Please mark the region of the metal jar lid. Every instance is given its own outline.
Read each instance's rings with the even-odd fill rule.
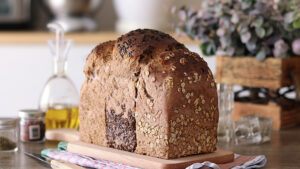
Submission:
[[[15,128],[18,120],[17,118],[0,118],[0,129]]]
[[[22,118],[29,119],[33,119],[43,117],[45,116],[45,112],[41,111],[43,110],[33,109],[23,109],[19,111],[19,117]]]

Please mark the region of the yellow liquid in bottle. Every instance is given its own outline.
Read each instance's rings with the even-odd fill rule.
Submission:
[[[49,108],[46,112],[45,121],[46,125],[46,129],[68,128],[74,129],[78,129],[79,123],[79,114],[78,107],[70,107],[72,108],[67,107],[65,108],[61,106],[58,106],[61,108]]]

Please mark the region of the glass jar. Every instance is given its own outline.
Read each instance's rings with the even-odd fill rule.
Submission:
[[[19,111],[20,123],[20,140],[23,142],[42,142],[44,141],[45,133],[45,122],[44,120],[45,114],[43,111],[31,109],[27,109],[29,110],[21,110]]]
[[[19,121],[15,118],[0,118],[0,152],[14,152],[18,151],[18,138],[17,121]]]

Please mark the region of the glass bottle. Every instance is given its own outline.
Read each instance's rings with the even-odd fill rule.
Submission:
[[[227,143],[231,143],[233,140],[233,119],[232,121],[233,115],[233,111],[234,97],[233,86],[231,85],[222,84],[218,84],[218,98],[219,114],[218,133],[218,141],[220,142]]]
[[[56,40],[49,40],[48,43],[51,53],[54,58],[53,62],[54,70],[54,74],[50,77],[45,85],[40,97],[39,105],[39,109],[46,112],[45,121],[46,125],[46,129],[67,128],[77,129],[79,124],[79,118],[78,105],[79,95],[77,90],[74,84],[66,74],[67,64],[67,55],[70,48],[72,44],[72,40],[64,40],[64,32],[62,27],[58,24],[49,24],[48,27],[55,29],[56,33]]]

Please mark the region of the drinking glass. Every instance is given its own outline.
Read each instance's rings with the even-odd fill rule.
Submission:
[[[233,90],[232,85],[218,84],[218,96],[219,114],[218,133],[218,141],[221,142],[231,143],[233,136],[233,123],[232,119],[233,107],[234,99],[233,94]]]
[[[258,116],[254,115],[250,115],[242,117],[242,119],[247,120],[255,118],[258,118],[260,127],[260,131],[262,139],[261,138],[261,143],[269,142],[271,140],[272,128],[273,123],[273,119],[265,117]]]
[[[234,121],[234,138],[235,144],[257,144],[261,142],[262,141],[261,130],[259,120],[260,119],[256,116],[248,116],[236,121]]]

